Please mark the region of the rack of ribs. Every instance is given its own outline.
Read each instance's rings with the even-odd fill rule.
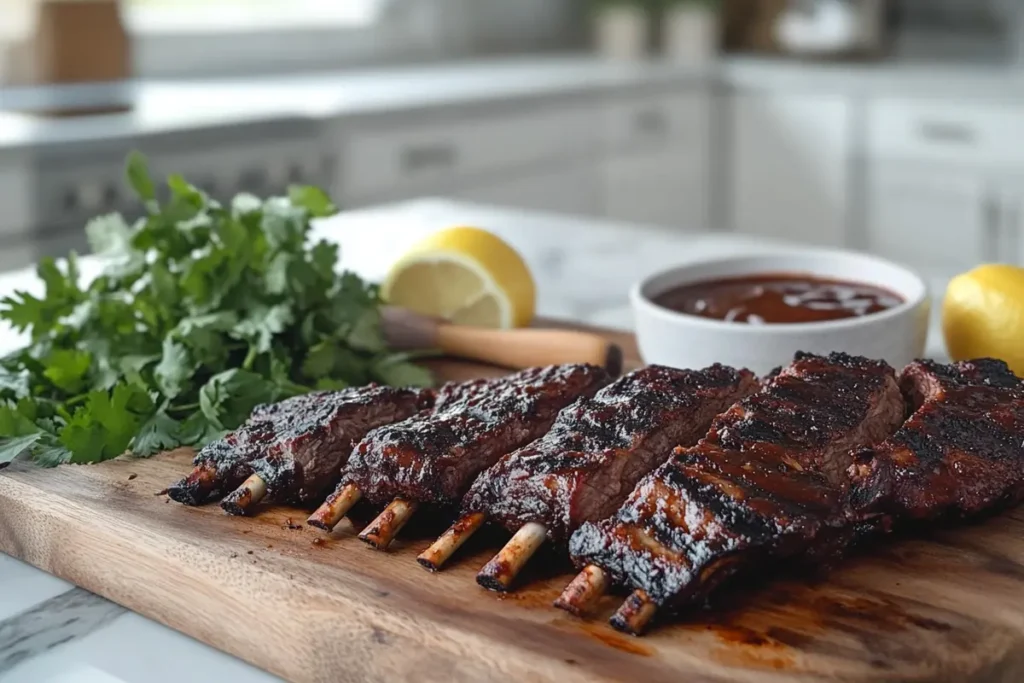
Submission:
[[[614,628],[639,635],[660,608],[680,608],[705,596],[724,580],[746,567],[801,554],[823,554],[843,546],[848,535],[844,484],[854,448],[884,440],[904,419],[904,402],[893,370],[886,363],[840,354],[824,357],[800,353],[794,362],[767,380],[761,391],[739,402],[715,419],[707,436],[692,448],[678,448],[665,463],[641,481],[612,519],[582,525],[570,539],[570,555],[583,570],[566,589],[555,605],[579,614],[614,581],[636,589],[610,620]]]
[[[951,514],[972,515],[1002,504],[1018,502],[1024,495],[1024,384],[1002,361],[985,359],[942,365],[929,361],[916,361],[901,372],[900,385],[914,412],[898,431],[882,444],[857,451],[849,471],[851,482],[850,502],[854,519],[865,527],[887,529],[898,520],[927,520]]]
[[[385,549],[420,505],[456,506],[479,473],[506,454],[544,435],[551,427],[559,411],[577,399],[592,395],[611,381],[607,373],[597,366],[580,364],[533,368],[503,377],[464,383],[442,393],[433,411],[371,432],[354,450],[337,491],[309,520],[312,525],[331,529],[361,496],[378,505],[390,502],[382,513],[359,535],[361,539],[379,549]]]
[[[427,569],[436,570],[487,518],[516,533],[508,545],[481,571],[477,581],[490,589],[505,590],[545,538],[562,546],[581,523],[606,518],[618,508],[642,476],[661,463],[676,444],[693,445],[706,432],[715,416],[760,386],[752,372],[715,365],[700,371],[650,366],[631,373],[599,391],[594,397],[577,401],[560,412],[551,430],[544,437],[506,456],[478,477],[463,501],[463,516],[418,559]]]
[[[435,395],[433,391],[371,385],[338,391],[307,394],[255,409],[249,420],[238,429],[202,449],[196,457],[194,472],[167,490],[171,498],[187,504],[196,505],[216,498],[233,489],[221,505],[231,514],[241,514],[262,500],[302,503],[321,495],[338,481],[343,465],[356,442],[375,427],[404,419],[431,406]]]

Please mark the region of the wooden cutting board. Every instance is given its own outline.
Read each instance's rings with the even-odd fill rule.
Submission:
[[[473,538],[445,571],[431,576],[413,558],[452,520],[424,514],[405,529],[389,553],[374,552],[354,537],[370,511],[364,509],[355,528],[346,520],[328,537],[303,525],[306,511],[277,507],[245,519],[226,517],[217,506],[190,509],[153,494],[190,470],[190,453],[175,452],[147,460],[119,460],[97,466],[65,466],[52,471],[13,467],[0,473],[0,550],[293,681],[586,681],[603,680],[772,682],[797,680],[878,681],[1024,681],[1024,507],[984,521],[916,537],[889,540],[861,550],[827,575],[800,575],[799,570],[752,585],[729,589],[718,609],[699,612],[660,626],[641,640],[621,635],[605,624],[622,596],[607,596],[595,618],[582,622],[548,606],[573,574],[558,552],[537,558],[525,574],[522,590],[505,596],[484,591],[474,583],[475,573],[508,536],[496,531]],[[436,368],[446,379],[495,374],[495,369],[446,361]],[[636,365],[636,349],[630,338],[617,335]]]

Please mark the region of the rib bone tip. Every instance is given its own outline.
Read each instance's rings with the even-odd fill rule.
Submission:
[[[464,515],[439,537],[431,546],[421,553],[417,559],[420,564],[432,572],[439,571],[442,567],[461,546],[480,528],[486,519],[486,514],[478,512]]]
[[[609,621],[610,625],[617,630],[635,636],[639,636],[644,634],[657,611],[658,607],[645,591],[641,589],[637,589],[626,599]]]
[[[415,512],[418,506],[416,502],[396,497],[358,537],[363,541],[379,550],[386,550],[400,531],[409,520]]]

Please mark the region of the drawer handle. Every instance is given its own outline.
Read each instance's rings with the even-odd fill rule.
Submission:
[[[935,121],[931,122],[922,122],[919,127],[922,137],[933,142],[959,144],[974,144],[976,140],[976,134],[970,127],[953,122],[944,122]]]
[[[401,154],[403,168],[408,172],[416,172],[431,168],[447,168],[455,166],[458,160],[458,152],[454,146],[445,144],[436,144],[410,147],[405,149]]]
[[[663,112],[656,110],[645,110],[637,113],[634,118],[634,127],[637,132],[647,135],[662,135],[666,133],[668,129],[668,123]]]

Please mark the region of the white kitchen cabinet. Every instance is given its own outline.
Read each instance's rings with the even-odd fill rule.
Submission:
[[[1001,200],[998,190],[985,174],[951,169],[918,162],[888,162],[869,166],[869,195],[867,225],[867,245],[870,251],[932,273],[950,275],[970,268],[982,262],[1000,260]]]
[[[600,164],[603,183],[603,217],[615,220],[675,228],[708,229],[711,125],[710,116],[711,94],[701,87],[691,91],[665,94],[620,96],[608,103],[604,110],[604,157]]]
[[[1000,207],[998,228],[995,232],[995,244],[994,251],[999,262],[1010,263],[1018,265],[1024,265],[1024,209],[1024,174],[1015,177],[1001,178],[1000,187]]]
[[[474,183],[464,188],[457,189],[449,195],[467,201],[533,210],[582,215],[596,215],[600,210],[598,176],[591,165],[581,165],[576,167],[538,171],[485,182]]]
[[[1011,143],[1024,120],[1024,107],[1010,102],[945,101],[892,97],[869,101],[866,106],[867,226],[868,247],[874,251],[911,264],[920,269],[947,277],[987,262],[1024,263],[1021,217],[1024,206],[1024,148]]]
[[[34,219],[31,204],[35,194],[31,176],[31,164],[18,152],[0,152],[0,213],[0,246],[14,235],[23,235],[29,231]]]
[[[708,224],[709,185],[706,167],[688,156],[686,149],[670,148],[659,153],[609,158],[603,163],[604,189],[604,216],[612,220],[691,229],[705,229]]]
[[[822,245],[844,245],[847,241],[846,229],[849,211],[849,189],[852,136],[852,107],[845,96],[795,93],[738,92],[732,95],[731,155],[729,159],[729,171],[733,179],[731,198],[733,228],[738,232],[769,236]]]
[[[406,119],[365,121],[344,127],[341,132],[340,177],[342,201],[349,205],[397,195],[415,196],[449,188],[453,191],[475,184],[481,175],[518,174],[524,178],[551,164],[584,157],[596,146],[596,115],[590,108],[576,104],[554,104],[545,102],[510,109],[469,113],[459,109]]]
[[[948,98],[909,98],[887,97],[870,101],[866,109],[867,123],[866,145],[870,156],[954,165],[958,167],[1003,167],[1024,165],[1024,147],[1011,143],[1018,138],[1024,116],[1024,107],[1019,104]]]

